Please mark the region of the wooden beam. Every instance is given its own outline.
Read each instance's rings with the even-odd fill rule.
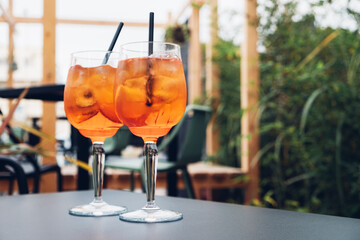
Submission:
[[[258,164],[252,164],[252,161],[259,150],[259,126],[258,111],[259,89],[259,56],[257,50],[257,45],[258,37],[256,29],[258,20],[256,12],[257,2],[256,0],[246,0],[245,5],[244,34],[245,38],[241,48],[242,52],[241,61],[241,106],[244,110],[244,114],[241,121],[241,130],[242,138],[241,145],[242,157],[241,161],[243,169],[248,172],[250,181],[246,189],[245,199],[245,203],[249,204],[251,200],[259,197],[259,168]]]
[[[14,28],[15,23],[13,17],[12,13],[13,11],[13,1],[11,0],[9,0],[8,5],[8,10],[6,10],[3,6],[1,2],[0,3],[0,9],[2,12],[2,16],[1,16],[3,20],[9,24],[11,28]]]
[[[191,3],[192,0],[188,0],[188,2],[187,0],[181,9],[173,20],[170,24],[174,24],[174,23],[178,22],[179,19],[188,7],[190,7]]]
[[[93,25],[117,25],[120,23],[117,21],[108,21],[90,20],[83,20],[65,19],[57,19],[57,23],[68,24],[74,24]],[[124,25],[127,27],[148,27],[148,23],[134,22],[124,22]],[[159,28],[163,28],[167,25],[165,24],[154,23],[154,27]]]
[[[13,17],[13,20],[15,24],[18,23],[42,23],[42,18],[36,18],[20,17]],[[0,22],[6,22],[6,19],[5,18],[0,16]]]
[[[210,8],[210,39],[206,47],[206,89],[208,97],[213,99],[212,107],[216,110],[219,105],[220,96],[219,85],[220,82],[219,77],[219,70],[216,64],[213,63],[213,58],[217,55],[216,46],[219,40],[218,35],[218,0],[209,0]],[[219,148],[219,129],[215,124],[216,120],[216,116],[214,115],[211,120],[207,129],[207,138],[206,142],[207,154],[209,156],[215,155]]]
[[[200,8],[196,6],[192,6],[192,15],[190,19],[190,38],[189,42],[190,42],[188,58],[188,83],[189,103],[193,103],[195,99],[201,97],[202,88],[201,85],[201,48],[199,32],[199,14]]]
[[[93,20],[89,20],[69,19],[56,19],[56,23],[65,24],[70,24],[91,25],[103,25],[116,26],[120,23],[117,21],[109,21]],[[20,17],[19,17],[14,17],[12,18],[15,23],[42,23],[43,19],[43,18]],[[148,23],[134,22],[124,22],[124,24],[128,27],[148,27]],[[167,24],[158,23],[153,25],[155,26],[154,27],[160,28],[164,28]],[[2,17],[0,17],[0,22],[7,22],[6,18]]]
[[[43,27],[43,77],[42,84],[48,84],[55,83],[55,51],[56,17],[56,0],[44,0]],[[55,103],[43,102],[42,129],[42,131],[46,133],[51,136],[55,136],[55,128],[56,118]],[[52,175],[42,177],[41,186],[41,192],[49,192],[56,191],[56,179],[54,174],[50,174]],[[56,152],[55,144],[46,140],[42,140],[41,145],[43,148],[48,150],[52,152]],[[53,164],[56,163],[56,159],[53,157],[43,157],[43,163]]]

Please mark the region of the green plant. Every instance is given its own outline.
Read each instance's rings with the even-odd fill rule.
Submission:
[[[240,106],[240,48],[231,41],[220,40],[216,46],[217,53],[215,58],[213,59],[220,69],[220,82],[219,86],[220,94],[219,105],[216,114],[216,125],[219,129],[219,142],[220,148],[215,158],[216,163],[224,165],[235,166],[239,166],[240,154],[240,141],[241,137],[240,132],[240,125],[242,113]]]
[[[313,12],[294,21],[296,14],[296,3],[290,2],[282,7],[286,10],[282,11],[277,0],[268,0],[269,4],[264,8],[266,19],[260,19],[259,35],[265,51],[260,54],[260,122],[261,148],[258,155],[261,168],[261,199],[255,199],[255,205],[287,209],[305,212],[312,212],[354,217],[360,217],[360,120],[360,78],[360,54],[359,13],[348,9],[346,14],[354,17],[357,21],[358,31],[353,31],[319,27]],[[218,48],[219,55],[214,61],[219,65],[221,82],[220,86],[221,92],[220,106],[217,112],[220,131],[220,149],[217,156],[221,164],[237,166],[240,159],[240,120],[241,116],[239,79],[240,69],[239,47],[230,42],[220,40]],[[331,3],[331,1],[313,1],[317,8]]]
[[[182,44],[188,41],[189,39],[189,30],[187,25],[185,24],[177,24],[173,25],[170,25],[166,28],[165,33],[165,41],[170,42],[176,43],[178,44]]]
[[[262,38],[266,50],[261,56],[261,106],[264,110],[261,117],[261,143],[263,147],[271,146],[263,155],[261,162],[261,184],[264,197],[270,195],[276,202],[276,207],[297,210],[356,217],[360,217],[360,205],[358,201],[360,194],[360,164],[357,160],[360,156],[357,150],[360,146],[360,125],[358,121],[360,113],[356,111],[360,106],[360,84],[359,79],[360,37],[358,31],[353,32],[346,30],[328,28],[324,29],[316,26],[314,15],[307,15],[297,22],[293,21],[294,11],[294,5],[287,5],[288,11],[276,20],[276,31],[264,31]]]

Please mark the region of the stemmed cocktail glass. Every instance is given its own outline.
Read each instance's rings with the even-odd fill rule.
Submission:
[[[126,208],[107,204],[102,198],[102,188],[104,172],[104,153],[103,144],[106,138],[113,136],[123,124],[115,114],[113,93],[116,68],[119,58],[119,53],[103,51],[85,51],[72,54],[72,58],[71,67],[69,71],[64,93],[64,102],[66,115],[71,124],[84,136],[91,139],[93,146],[93,174],[94,200],[88,204],[71,208],[68,212],[73,215],[86,216],[102,216],[117,215],[122,212],[126,211]],[[88,149],[80,149],[83,151],[88,151]]]
[[[115,84],[115,108],[117,116],[127,125],[133,134],[143,138],[144,144],[144,168],[146,180],[146,194],[147,200],[146,204],[142,209],[130,212],[120,214],[120,219],[133,222],[164,222],[182,219],[182,213],[167,210],[163,210],[158,207],[155,202],[155,192],[157,167],[157,157],[158,153],[156,143],[158,138],[167,134],[171,128],[179,122],[185,111],[187,98],[185,78],[180,53],[180,46],[175,44],[159,42],[137,42],[125,44],[120,47],[120,60],[117,70]]]

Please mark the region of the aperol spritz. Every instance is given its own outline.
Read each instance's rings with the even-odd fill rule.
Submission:
[[[156,180],[157,150],[156,143],[158,138],[167,134],[173,126],[177,124],[183,116],[186,106],[187,95],[185,78],[180,53],[180,47],[175,44],[155,42],[142,42],[138,43],[129,43],[120,47],[121,59],[118,66],[115,84],[115,107],[117,116],[121,119],[134,135],[141,136],[145,144],[144,147],[147,202],[145,206],[141,210],[120,214],[120,219],[128,221],[139,222],[160,222],[180,220],[183,217],[181,213],[160,209],[155,203],[154,199]],[[152,50],[150,57],[148,49],[150,43]]]
[[[94,200],[89,204],[76,207],[69,210],[70,215],[102,216],[115,215],[126,210],[127,208],[109,205],[102,200],[102,190],[104,166],[104,153],[103,144],[106,138],[113,136],[123,124],[116,115],[114,109],[114,84],[116,71],[115,67],[118,61],[119,56],[117,53],[102,51],[89,51],[85,52],[80,52],[72,54],[72,65],[69,71],[64,93],[64,103],[66,116],[72,125],[84,136],[91,139],[93,146],[93,172]],[[107,54],[109,57],[107,64],[102,65],[102,58]],[[88,149],[82,149],[82,151],[88,151]]]

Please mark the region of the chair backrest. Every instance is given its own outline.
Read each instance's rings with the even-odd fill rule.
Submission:
[[[115,155],[119,156],[120,155],[122,150],[128,145],[130,139],[131,133],[127,126],[122,126],[124,127],[120,128],[114,136],[105,140],[104,146],[105,154],[108,155]]]
[[[186,164],[198,161],[200,161],[202,157],[205,143],[206,139],[206,129],[211,116],[212,110],[209,106],[192,105],[188,105],[184,114],[184,116],[171,132],[169,136],[159,145],[159,150],[163,150],[167,146],[179,135],[181,129],[186,128],[183,139],[181,141],[180,148],[178,149],[177,160],[177,164]]]
[[[10,172],[14,174],[17,180],[18,185],[20,194],[25,194],[29,193],[28,188],[26,177],[25,173],[22,167],[16,160],[9,157],[4,156],[0,156],[0,170],[2,171],[6,171]]]

